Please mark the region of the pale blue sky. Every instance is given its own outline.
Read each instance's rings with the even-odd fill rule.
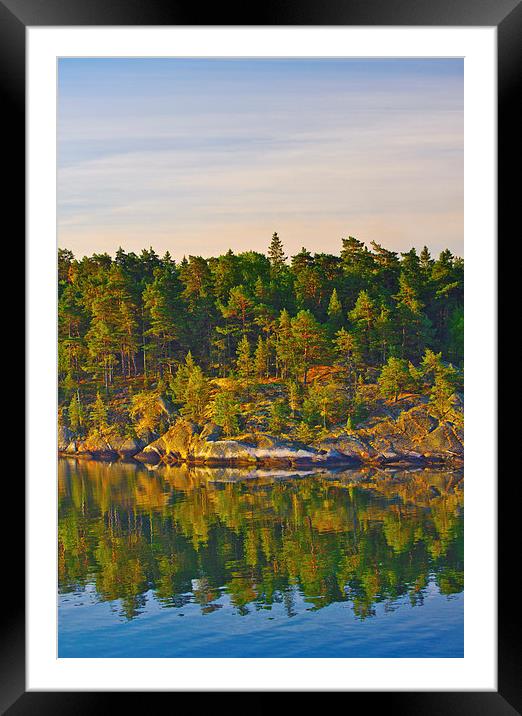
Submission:
[[[161,254],[168,249],[175,259],[190,254],[211,256],[228,250],[265,250],[273,231],[278,231],[290,256],[304,245],[310,250],[338,253],[342,236],[352,235],[399,250],[428,245],[435,254],[447,246],[458,255],[463,253],[463,60],[241,59],[63,59],[59,61],[58,133],[58,245],[72,249],[77,256],[104,251],[114,253],[118,246],[135,251],[151,245]]]

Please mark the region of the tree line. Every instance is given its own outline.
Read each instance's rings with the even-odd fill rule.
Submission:
[[[288,387],[284,400],[272,407],[273,421],[297,410],[315,389],[308,378],[314,365],[328,365],[338,370],[349,398],[355,397],[361,384],[378,383],[382,394],[394,399],[409,386],[428,381],[433,403],[439,401],[441,414],[451,401],[463,367],[463,311],[464,261],[446,249],[435,259],[425,246],[422,251],[393,252],[372,241],[370,247],[353,237],[342,238],[339,255],[301,251],[288,259],[279,236],[274,232],[266,254],[255,251],[236,253],[230,250],[217,257],[188,256],[176,263],[168,252],[162,258],[151,248],[138,254],[118,249],[114,258],[106,253],[76,259],[69,249],[58,250],[59,403],[67,408],[68,420],[73,428],[86,420],[86,402],[90,402],[89,417],[100,428],[110,422],[106,399],[125,386],[135,419],[151,425],[160,418],[152,392],[165,394],[197,421],[208,408],[211,378],[229,378],[243,384],[279,380]],[[214,398],[214,412],[231,435],[236,429],[239,411],[232,391],[223,391]],[[321,396],[316,396],[316,413],[320,412]]]

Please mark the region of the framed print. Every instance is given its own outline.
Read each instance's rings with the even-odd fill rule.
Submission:
[[[513,163],[515,81],[520,68],[521,5],[514,1],[438,8],[422,3],[265,10],[266,18],[194,17],[153,3],[145,8],[3,1],[1,46],[7,129],[14,152],[8,205],[25,206],[27,246],[27,462],[25,498],[14,491],[9,503],[26,505],[26,599],[13,606],[2,649],[3,708],[9,713],[103,709],[107,692],[224,691],[344,691],[389,702],[401,713],[516,713],[520,707],[508,580],[515,507],[502,484],[501,416],[497,414],[497,317],[504,314],[497,286],[504,259],[499,247],[516,202],[507,175]],[[12,584],[25,581],[11,534]]]

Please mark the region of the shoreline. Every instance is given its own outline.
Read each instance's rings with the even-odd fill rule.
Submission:
[[[141,460],[133,456],[123,456],[116,453],[110,455],[106,452],[82,452],[70,453],[58,450],[58,458],[93,462],[116,463],[133,463],[139,465],[166,466],[164,467],[186,465],[190,467],[225,468],[287,468],[309,470],[314,468],[321,469],[335,469],[382,468],[450,468],[459,469],[464,467],[464,459],[453,455],[413,458],[402,457],[397,459],[375,458],[365,460],[349,458],[343,459],[305,460],[294,460],[279,458],[260,458],[253,460],[231,458],[204,460],[205,459],[170,458],[166,460],[160,458],[156,460]]]
[[[170,465],[183,464],[208,467],[289,468],[371,467],[462,466],[464,459],[463,432],[450,422],[436,422],[419,406],[401,414],[397,419],[380,422],[370,429],[332,433],[309,442],[300,441],[293,438],[255,432],[243,433],[234,437],[227,437],[221,427],[212,422],[198,424],[180,417],[166,432],[152,440],[128,437],[114,438],[95,436],[85,439],[76,439],[65,430],[58,442],[58,454],[65,457],[111,462],[128,459],[147,465],[165,464]]]

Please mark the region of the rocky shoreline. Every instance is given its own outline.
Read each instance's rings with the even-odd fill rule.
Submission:
[[[169,465],[182,464],[211,466],[307,467],[378,465],[402,466],[415,465],[462,465],[464,452],[462,431],[450,422],[439,422],[432,418],[421,405],[401,414],[397,419],[383,420],[368,428],[331,435],[312,444],[308,444],[263,433],[251,433],[232,438],[224,437],[221,428],[212,422],[201,426],[180,417],[162,436],[151,441],[135,438],[76,440],[65,427],[59,426],[58,453],[62,456],[98,460],[134,460],[151,465],[164,464]]]

